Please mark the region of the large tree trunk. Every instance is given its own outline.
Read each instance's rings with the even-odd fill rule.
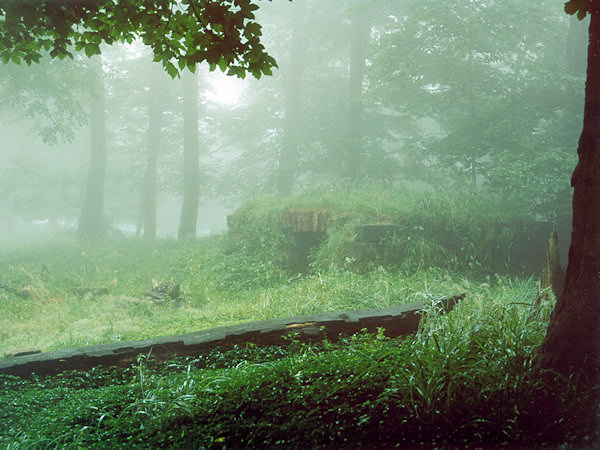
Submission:
[[[106,166],[106,140],[105,95],[102,77],[101,59],[97,57],[92,59],[93,76],[98,78],[91,95],[90,116],[90,129],[91,143],[90,162],[86,190],[86,195],[79,222],[79,237],[85,239],[99,239],[103,237],[105,232],[105,226],[103,218],[104,202],[104,185]]]
[[[144,237],[152,239],[156,238],[156,193],[157,161],[160,148],[161,128],[163,112],[158,100],[159,95],[156,86],[150,88],[149,108],[148,106],[147,153],[146,170],[144,175],[143,196],[142,201]]]
[[[547,335],[542,345],[539,363],[544,368],[551,368],[564,375],[578,374],[583,375],[588,382],[600,382],[600,192],[600,8],[593,4],[589,33],[588,62],[583,129],[579,142],[578,150],[579,160],[572,177],[571,183],[574,189],[573,200],[573,230],[564,287],[551,317]]]
[[[300,150],[300,131],[302,127],[300,123],[302,110],[303,86],[303,78],[305,62],[305,56],[307,44],[305,18],[305,2],[299,2],[294,6],[298,11],[294,16],[293,31],[289,61],[289,74],[285,81],[284,91],[285,99],[285,114],[283,126],[283,134],[281,148],[279,153],[277,179],[277,189],[283,196],[289,196],[293,189]]]
[[[200,184],[199,155],[198,112],[198,84],[197,77],[189,71],[185,71],[183,75],[183,98],[184,120],[183,129],[184,139],[184,157],[183,180],[183,198],[179,230],[178,231],[178,239],[181,240],[196,234],[197,220],[199,206]]]

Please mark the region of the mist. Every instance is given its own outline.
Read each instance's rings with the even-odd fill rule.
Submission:
[[[559,5],[544,8],[544,23],[533,24],[515,9],[483,4],[469,12],[460,8],[451,12],[409,11],[400,5],[380,3],[319,5],[314,2],[262,3],[258,18],[264,29],[264,44],[279,63],[273,76],[259,79],[228,77],[201,64],[193,82],[197,85],[199,163],[199,208],[196,235],[223,232],[226,219],[242,201],[259,193],[274,193],[288,196],[314,187],[379,180],[418,186],[470,186],[524,205],[537,218],[553,221],[569,210],[569,181],[582,113],[584,64],[567,48],[568,35],[579,32],[585,43],[585,24],[571,21],[561,13]],[[183,81],[169,77],[141,43],[105,47],[101,56],[62,61],[45,59],[37,66],[4,65],[2,124],[3,236],[13,239],[33,225],[37,236],[42,231],[41,222],[67,229],[78,225],[86,196],[90,150],[91,103],[103,97],[105,126],[101,131],[106,148],[102,211],[99,234],[114,228],[128,234],[143,234],[145,209],[156,208],[156,236],[176,238],[183,191],[184,116]],[[150,143],[155,144],[154,192],[144,205],[144,183]],[[489,19],[491,32],[485,32],[474,23]],[[341,17],[334,25],[328,17]]]
[[[581,20],[566,14],[562,1],[183,1],[131,2],[139,17],[114,15],[115,2],[84,5],[66,50],[47,45],[39,62],[20,47],[36,29],[81,12],[57,1],[60,14],[48,13],[53,6],[0,6],[0,445],[253,447],[280,445],[294,448],[438,445],[566,446],[598,439],[598,422],[580,412],[597,408],[597,365],[572,374],[586,355],[566,366],[543,365],[559,311],[557,306],[571,292],[597,298],[598,273],[579,278],[572,271],[597,267],[597,214],[574,213],[578,178],[573,175],[590,102],[586,90],[589,15]],[[585,2],[567,2],[567,13],[577,13]],[[564,337],[571,347],[594,339]],[[591,324],[598,313],[576,313]]]

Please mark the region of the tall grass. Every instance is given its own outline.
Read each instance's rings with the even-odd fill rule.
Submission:
[[[378,307],[472,290],[473,286],[462,286],[466,278],[485,280],[480,260],[497,250],[490,240],[477,244],[480,227],[502,223],[510,214],[501,212],[494,198],[473,196],[460,199],[457,195],[410,191],[398,186],[385,189],[376,186],[344,190],[312,191],[293,199],[264,198],[246,203],[237,211],[233,229],[223,236],[189,241],[184,244],[167,240],[152,242],[130,239],[115,239],[101,244],[81,243],[67,237],[41,245],[22,247],[0,255],[0,287],[0,307],[0,352],[27,346],[47,350],[180,333],[246,321],[343,309]],[[286,271],[285,259],[290,247],[289,237],[280,229],[278,219],[285,208],[310,206],[330,208],[334,224],[325,243],[311,255],[311,273],[298,277]],[[358,221],[386,221],[396,223],[405,233],[388,241],[382,254],[359,270],[347,250],[354,238],[353,225]],[[156,304],[144,295],[154,281],[181,284],[181,300]],[[475,251],[461,247],[452,239],[470,242]],[[457,253],[472,265],[458,264]]]

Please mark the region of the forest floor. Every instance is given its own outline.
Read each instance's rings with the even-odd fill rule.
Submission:
[[[452,272],[436,268],[403,269],[375,266],[361,273],[337,267],[293,277],[261,259],[223,252],[221,237],[188,241],[184,246],[172,241],[144,242],[126,238],[92,245],[64,238],[0,255],[0,283],[11,289],[0,289],[0,351],[36,346],[44,351],[94,344],[183,333],[223,325],[295,315],[389,306],[467,292],[467,296],[449,315],[429,314],[414,337],[388,339],[381,333],[363,333],[335,343],[303,344],[291,339],[288,345],[261,347],[249,345],[158,363],[149,354],[139,357],[136,364],[123,370],[100,368],[48,377],[0,377],[0,444],[9,448],[52,447],[263,447],[446,446],[450,445],[593,446],[599,442],[597,391],[578,392],[568,379],[549,384],[536,371],[534,362],[546,329],[553,300],[534,306],[538,282],[532,278]],[[154,286],[167,282],[181,286],[178,297],[155,303],[145,292]]]

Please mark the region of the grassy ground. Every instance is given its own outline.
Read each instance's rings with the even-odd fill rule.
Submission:
[[[423,298],[451,287],[467,289],[470,295],[451,314],[441,315],[432,309],[416,337],[389,340],[381,334],[355,336],[335,344],[308,345],[292,342],[286,347],[243,347],[160,364],[141,356],[135,366],[121,371],[102,369],[27,380],[0,376],[0,443],[8,448],[53,447],[91,448],[96,447],[228,447],[239,448],[277,446],[309,448],[323,446],[348,447],[364,446],[479,445],[592,445],[595,438],[593,393],[575,392],[568,380],[549,386],[532,367],[546,327],[551,304],[530,308],[536,291],[533,281],[498,278],[484,282],[454,281],[449,274],[434,273],[415,275],[412,279],[379,271],[366,277],[339,273],[321,282],[317,276],[303,281],[305,288],[336,296],[355,290],[353,298],[364,298],[362,289],[380,285],[380,293],[367,301],[405,294]],[[284,292],[302,291],[294,284],[279,288]],[[390,287],[410,279],[412,286]],[[350,295],[345,295],[345,306],[351,306]]]
[[[537,283],[534,278],[498,275],[472,258],[473,263],[440,270],[450,254],[427,242],[428,230],[404,253],[400,264],[370,264],[355,272],[340,255],[348,232],[346,223],[333,232],[322,250],[313,254],[312,271],[303,275],[289,274],[274,256],[287,245],[272,225],[273,210],[266,201],[262,214],[254,207],[246,217],[249,228],[264,229],[266,238],[260,240],[255,233],[194,240],[185,243],[120,239],[97,244],[81,243],[67,237],[0,253],[0,351],[35,346],[45,350],[188,332],[204,328],[291,315],[386,306],[466,292],[467,296],[449,315],[429,310],[417,336],[389,340],[381,334],[356,336],[337,343],[306,345],[292,341],[285,347],[241,347],[158,364],[149,356],[140,357],[136,365],[124,370],[101,369],[25,379],[0,375],[0,445],[9,448],[132,448],[136,447],[213,448],[283,447],[288,448],[386,446],[561,446],[592,447],[599,442],[599,389],[576,390],[577,383],[537,371],[534,364],[554,304],[549,299],[536,306]],[[181,300],[156,304],[143,294],[154,281],[181,284]],[[448,209],[447,201],[426,203],[419,197],[412,208],[436,217],[439,229],[450,230],[461,213],[437,214],[435,208]],[[466,241],[479,246],[477,254],[493,256],[498,240],[477,241],[483,221],[464,221]],[[395,196],[375,212],[390,219],[394,214]],[[364,195],[344,208],[357,210]],[[431,258],[423,265],[423,248]]]
[[[475,295],[483,295],[499,281],[494,278],[487,283],[475,283],[462,276],[435,269],[408,271],[394,271],[381,268],[361,274],[334,268],[326,272],[300,276],[289,275],[268,262],[264,262],[242,255],[224,255],[219,237],[191,241],[183,245],[170,241],[153,244],[134,240],[119,240],[104,242],[102,246],[82,243],[65,238],[58,242],[36,247],[25,247],[0,256],[0,284],[12,290],[0,289],[0,352],[26,347],[37,347],[45,351],[77,346],[190,332],[200,329],[269,318],[341,310],[380,307],[456,294],[468,291]],[[153,279],[160,282],[169,281],[180,284],[182,288],[181,300],[157,304],[144,294],[151,287]],[[106,288],[108,294],[84,292],[80,290]]]

